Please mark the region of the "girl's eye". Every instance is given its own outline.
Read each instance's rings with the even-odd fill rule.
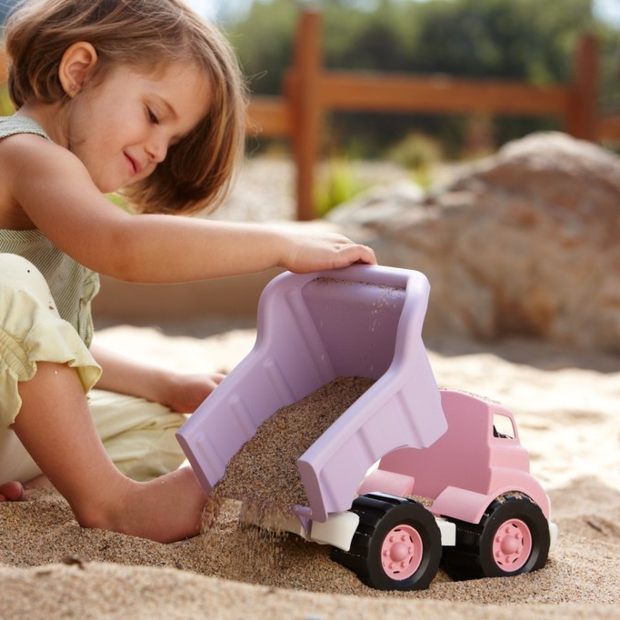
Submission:
[[[159,120],[155,113],[151,110],[151,108],[147,106],[146,111],[147,109],[147,116],[150,122],[154,124],[159,124]]]

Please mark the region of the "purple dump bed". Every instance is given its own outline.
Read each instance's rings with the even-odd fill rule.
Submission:
[[[355,376],[370,378],[376,381],[297,461],[310,506],[297,509],[299,514],[317,521],[325,521],[329,514],[348,510],[368,469],[382,457],[395,449],[405,447],[424,448],[433,444],[447,429],[440,397],[421,336],[430,287],[425,276],[419,272],[387,267],[356,265],[345,269],[301,275],[286,273],[276,277],[265,289],[259,302],[257,340],[253,349],[199,408],[178,433],[177,437],[204,488],[208,491],[223,477],[228,462],[264,421],[281,408],[296,402],[338,377]]]

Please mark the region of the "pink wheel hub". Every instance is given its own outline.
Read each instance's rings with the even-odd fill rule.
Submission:
[[[522,521],[518,519],[510,519],[502,524],[497,531],[493,543],[493,556],[496,563],[504,572],[513,572],[523,567],[528,559],[532,549],[532,537],[529,527]]]
[[[419,534],[416,529],[408,525],[398,525],[389,532],[384,539],[381,550],[381,559],[383,570],[391,579],[398,580],[403,580],[412,576],[420,566],[423,554],[423,543]]]

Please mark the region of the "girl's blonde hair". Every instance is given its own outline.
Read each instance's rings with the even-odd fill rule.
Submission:
[[[179,213],[187,214],[219,206],[227,193],[244,150],[246,115],[246,90],[235,54],[222,34],[197,16],[179,0],[25,0],[10,17],[5,28],[5,44],[9,61],[8,85],[11,98],[17,109],[31,99],[50,104],[67,99],[58,76],[59,65],[64,52],[75,42],[88,41],[98,52],[98,76],[105,76],[105,71],[115,64],[127,64],[146,72],[154,72],[173,61],[193,62],[204,71],[210,81],[212,100],[208,114],[188,137],[169,149],[167,157],[147,179],[126,188],[123,193],[140,212]]]

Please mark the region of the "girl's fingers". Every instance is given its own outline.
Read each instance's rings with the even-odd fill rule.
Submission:
[[[349,245],[341,251],[340,257],[342,264],[337,266],[347,266],[356,263],[361,263],[373,265],[377,264],[375,253],[371,248],[361,245]]]

